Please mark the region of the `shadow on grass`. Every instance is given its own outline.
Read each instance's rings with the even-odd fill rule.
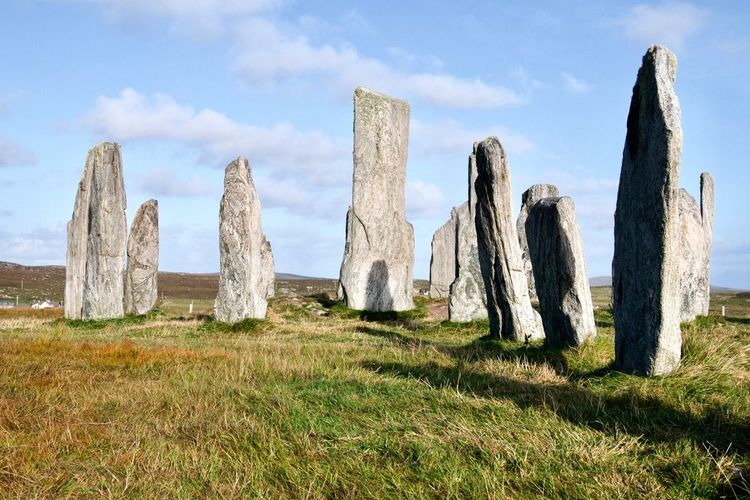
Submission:
[[[631,435],[641,437],[654,442],[675,442],[686,437],[698,443],[709,443],[717,449],[723,451],[729,449],[743,453],[750,452],[750,424],[727,416],[728,412],[723,405],[717,404],[710,406],[700,415],[679,410],[654,397],[645,397],[632,389],[613,395],[602,394],[571,384],[537,384],[471,370],[462,369],[462,364],[452,367],[444,367],[432,362],[418,365],[368,361],[361,364],[364,368],[389,376],[427,381],[431,387],[448,388],[480,397],[511,401],[521,409],[543,408],[574,424],[613,434],[624,431]]]
[[[155,309],[143,315],[127,315],[117,318],[90,320],[77,320],[61,318],[53,321],[54,324],[63,324],[73,328],[85,330],[97,330],[112,326],[138,325],[144,323],[148,320],[154,319],[163,316],[163,312],[157,309]]]
[[[216,321],[213,317],[209,317],[198,327],[198,331],[212,333],[252,333],[260,331],[266,327],[269,323],[268,320],[264,320],[249,318],[247,318],[235,323],[227,323]]]
[[[425,305],[425,301],[418,298],[415,299],[415,308],[410,310],[402,311],[373,311],[357,310],[349,308],[340,300],[332,299],[327,293],[311,295],[305,297],[315,300],[323,308],[327,310],[330,316],[341,318],[357,319],[379,323],[399,324],[413,330],[421,328],[415,321],[428,317],[428,312]]]

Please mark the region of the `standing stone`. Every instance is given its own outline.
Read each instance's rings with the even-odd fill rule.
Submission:
[[[532,299],[537,298],[537,294],[531,260],[529,254],[529,247],[526,235],[525,225],[530,207],[543,198],[558,197],[560,192],[555,185],[547,184],[534,184],[522,194],[522,202],[517,223],[517,231],[522,254],[523,265],[527,278],[529,289],[529,294]]]
[[[450,286],[456,276],[456,214],[454,208],[450,219],[442,226],[435,231],[432,240],[431,248],[432,252],[430,266],[430,287],[429,296],[432,298],[443,298],[448,296]]]
[[[270,245],[262,232],[261,221],[261,205],[252,178],[249,162],[242,156],[225,167],[224,192],[220,207],[220,266],[219,289],[215,304],[215,315],[217,320],[228,323],[235,323],[247,318],[263,319],[266,315],[267,301],[272,283],[273,263]]]
[[[541,199],[529,208],[525,227],[530,257],[534,274],[545,335],[545,343],[551,347],[569,347],[578,346],[596,335],[596,330],[592,302],[581,237],[576,220],[573,200],[568,197],[551,197]]]
[[[405,184],[410,112],[408,103],[358,87],[354,94],[354,143],[353,200],[347,214],[346,244],[340,274],[338,294],[351,309],[375,311],[399,311],[413,308],[413,284],[412,273],[414,254],[413,226],[405,220]]]
[[[142,204],[139,208],[132,223],[127,248],[127,269],[125,281],[125,313],[134,314],[140,315],[148,313],[155,305],[157,298],[157,283],[159,251],[158,201],[151,199]]]
[[[510,172],[505,153],[498,139],[492,136],[480,142],[476,150],[476,159],[478,174],[475,186],[477,195],[476,224],[479,257],[486,293],[491,336],[516,340],[539,339],[545,336],[537,314],[532,307],[528,292],[528,287],[521,257],[521,252],[516,227],[512,219],[512,201]]]
[[[72,218],[68,225],[68,250],[66,259],[65,316],[70,319],[101,319],[123,317],[123,302],[126,236],[127,232],[125,211],[126,205],[120,146],[112,143],[102,143],[89,151],[83,175],[80,181]]]
[[[680,233],[680,243],[679,247],[681,256],[680,267],[680,321],[692,321],[699,315],[707,315],[710,301],[710,290],[709,275],[712,244],[713,210],[714,196],[713,180],[709,173],[702,173],[701,178],[701,201],[700,206],[686,190],[680,189],[679,219]]]
[[[265,290],[265,298],[271,298],[275,296],[275,267],[273,257],[271,244],[264,235],[263,244],[261,248],[262,280],[261,288]]]
[[[615,366],[624,372],[647,376],[667,374],[679,366],[681,355],[681,344],[679,299],[680,295],[679,174],[682,140],[680,109],[674,86],[677,62],[674,54],[664,47],[652,46],[645,55],[633,91],[629,114],[615,216],[613,271],[613,301],[615,332]]]
[[[475,220],[476,208],[476,195],[475,184],[477,176],[476,157],[476,151],[477,143],[475,143],[468,164],[468,201],[455,209],[457,221],[456,228],[456,259],[457,275],[455,281],[451,284],[449,300],[449,320],[456,322],[465,322],[487,318],[487,309],[486,294],[479,261]]]

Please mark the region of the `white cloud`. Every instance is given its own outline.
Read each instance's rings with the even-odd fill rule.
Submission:
[[[303,35],[289,35],[268,19],[254,18],[242,23],[236,33],[233,53],[235,70],[248,82],[268,86],[294,80],[304,76],[322,78],[334,86],[338,94],[349,95],[356,86],[365,86],[387,93],[407,98],[413,97],[435,105],[453,108],[493,108],[521,104],[524,99],[515,92],[501,86],[486,83],[479,79],[462,79],[446,73],[407,73],[398,70],[380,60],[360,55],[354,47],[345,44],[335,47],[329,44],[315,45]]]
[[[64,264],[67,241],[67,237],[64,223],[54,228],[46,227],[37,227],[29,231],[21,233],[13,233],[0,231],[0,260],[30,265]]]
[[[536,146],[532,140],[524,135],[500,126],[493,126],[486,129],[466,129],[459,122],[452,120],[443,120],[427,123],[412,118],[410,126],[410,140],[413,146],[422,153],[427,155],[436,154],[464,153],[468,156],[472,152],[473,143],[484,139],[490,136],[497,136],[510,155],[520,155],[534,150]]]
[[[238,122],[219,112],[209,109],[197,111],[190,106],[177,103],[171,96],[158,93],[148,97],[132,89],[125,89],[116,97],[100,97],[94,108],[84,119],[83,124],[104,138],[124,143],[138,141],[161,141],[179,143],[197,150],[199,161],[205,164],[222,166],[240,155],[246,156],[253,165],[257,164],[278,178],[301,177],[316,185],[342,184],[351,176],[344,165],[351,158],[349,141],[330,138],[320,131],[301,132],[285,122],[268,127],[256,126]]]
[[[684,2],[666,2],[659,5],[653,5],[639,4],[632,7],[626,16],[621,19],[619,24],[624,27],[626,36],[632,40],[647,45],[657,43],[666,45],[674,49],[678,49],[682,47],[686,39],[702,30],[709,15],[709,10]]]
[[[444,195],[438,186],[419,180],[406,182],[405,192],[407,217],[410,219],[417,219],[441,216],[449,212],[449,208]]]
[[[304,188],[292,180],[281,181],[273,178],[262,176],[255,176],[254,180],[263,209],[272,208],[284,208],[290,213],[316,219],[335,220],[342,220],[345,216],[348,204],[351,198],[350,191],[344,188],[330,187],[324,190]]]
[[[197,197],[208,196],[216,194],[218,190],[213,186],[206,184],[203,180],[196,176],[186,177],[181,176],[180,172],[171,169],[163,168],[155,168],[142,176],[139,185],[142,190],[147,193],[156,196],[193,197]]]
[[[0,137],[0,167],[19,166],[24,166],[33,165],[36,161],[34,154],[12,141]]]
[[[562,72],[561,74],[565,87],[566,91],[577,94],[582,94],[587,93],[593,88],[592,85],[580,79],[575,77],[567,72]]]

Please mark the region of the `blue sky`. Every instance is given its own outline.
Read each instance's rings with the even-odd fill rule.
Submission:
[[[154,197],[160,201],[162,270],[209,272],[218,271],[218,211],[225,165],[240,154],[249,158],[263,207],[263,226],[273,246],[278,271],[336,278],[343,252],[346,209],[351,199],[352,93],[358,84],[408,100],[412,110],[407,185],[408,217],[416,229],[415,277],[427,278],[432,234],[466,198],[466,165],[473,141],[497,134],[509,153],[516,210],[523,190],[535,182],[553,182],[576,203],[590,276],[611,274],[613,216],[630,95],[642,55],[651,43],[667,44],[678,56],[677,89],[682,108],[684,141],[680,184],[697,196],[700,171],[709,170],[716,180],[717,196],[712,283],[750,289],[750,199],[746,149],[750,111],[750,8],[745,1],[692,2],[558,1],[372,2],[261,0],[3,0],[0,15],[0,259],[30,264],[64,264],[65,229],[88,148],[105,139],[122,143],[129,221],[142,201]]]

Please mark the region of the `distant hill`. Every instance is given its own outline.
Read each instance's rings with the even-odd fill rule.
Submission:
[[[612,280],[611,276],[597,276],[589,278],[589,283],[591,287],[612,287]],[[711,292],[720,293],[730,293],[747,292],[747,290],[711,285]]]

